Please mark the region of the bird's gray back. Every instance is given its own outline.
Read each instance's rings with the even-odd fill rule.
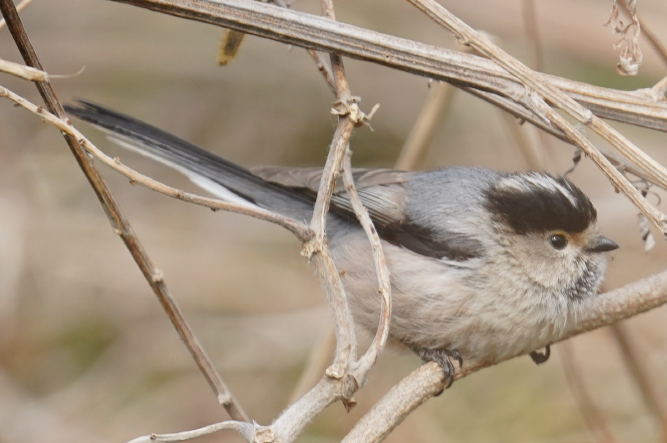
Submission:
[[[501,177],[503,173],[484,168],[450,167],[435,171],[416,174],[409,183],[405,203],[405,212],[410,224],[428,233],[429,237],[438,242],[446,244],[453,250],[458,252],[463,259],[478,257],[483,253],[482,241],[488,236],[488,214],[484,209],[484,197],[488,189]]]

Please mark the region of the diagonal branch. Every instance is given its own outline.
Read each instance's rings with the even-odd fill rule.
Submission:
[[[29,81],[46,81],[48,77],[47,73],[37,69],[31,67],[8,61],[0,59],[0,72],[4,72]]]
[[[544,102],[546,101],[564,111],[581,123],[589,127],[607,141],[641,169],[658,181],[662,186],[667,185],[667,169],[654,160],[617,131],[612,128],[586,108],[579,104],[556,87],[547,82],[539,75],[504,51],[484,36],[473,29],[434,0],[408,0],[436,22],[452,32],[456,38],[490,58],[519,79],[528,89],[524,94],[527,106],[536,108],[539,114],[546,116],[549,121],[580,146],[613,183],[615,187],[625,194],[654,225],[663,236],[667,236],[667,217],[646,202],[641,194],[599,151],[595,146],[560,115]]]
[[[445,377],[437,363],[430,362],[420,367],[407,376],[387,393],[356,425],[344,441],[345,443],[370,442],[379,442],[397,426],[415,409],[429,398],[442,391],[445,386]],[[586,300],[579,321],[572,325],[563,333],[562,340],[629,318],[658,307],[667,304],[667,270],[663,272],[637,281],[617,289]],[[468,376],[484,368],[506,361],[502,360],[483,364],[465,365],[455,378],[459,379]],[[538,348],[545,346],[550,343],[542,343]]]
[[[493,62],[484,58],[396,37],[349,25],[313,15],[258,2],[243,0],[122,0],[112,0],[183,18],[194,20],[240,31],[297,46],[329,52],[333,52],[431,78],[498,94],[511,98],[520,97],[525,94],[525,87],[513,76]],[[608,89],[549,75],[541,74],[542,80],[561,89],[567,94],[590,109],[600,117],[667,132],[667,99],[660,99],[642,90],[632,92]]]
[[[213,366],[188,324],[166,285],[161,271],[155,267],[134,232],[129,222],[114,199],[104,181],[78,140],[70,135],[65,134],[65,139],[82,170],[96,194],[105,211],[115,233],[120,236],[181,337],[196,363],[216,395],[218,401],[227,411],[234,420],[248,421],[248,417],[234,398]],[[16,8],[11,0],[0,0],[0,9],[15,42],[26,64],[39,70],[44,70],[22,24]],[[35,82],[35,83],[49,111],[61,120],[67,121],[66,114],[49,81]]]

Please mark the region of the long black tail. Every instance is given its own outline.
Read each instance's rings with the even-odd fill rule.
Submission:
[[[226,200],[254,204],[301,221],[311,217],[313,206],[312,199],[296,190],[266,181],[254,175],[248,170],[164,131],[128,116],[116,112],[102,106],[85,101],[79,101],[79,106],[65,105],[66,111],[82,120],[92,124],[109,134],[111,139],[124,147],[138,152],[173,167],[186,175],[194,182],[208,191]]]

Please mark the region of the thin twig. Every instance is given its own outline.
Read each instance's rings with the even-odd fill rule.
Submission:
[[[213,210],[221,210],[246,215],[276,224],[290,231],[302,241],[308,240],[312,235],[307,226],[294,220],[254,206],[236,204],[217,199],[205,197],[168,186],[136,171],[123,164],[118,157],[112,158],[105,154],[67,121],[60,119],[5,88],[0,85],[0,97],[5,97],[29,111],[34,113],[41,117],[43,121],[53,126],[72,137],[87,151],[107,166],[128,178],[132,184],[138,184],[161,194],[187,202],[207,207]]]
[[[48,78],[48,74],[45,72],[31,67],[8,61],[0,59],[0,72],[4,72],[29,81],[46,81]]]
[[[589,110],[580,105],[557,88],[544,81],[543,77],[531,70],[497,46],[482,34],[477,32],[434,0],[408,0],[439,24],[449,30],[462,42],[471,46],[493,60],[524,83],[530,90],[523,92],[527,107],[532,107],[565,133],[580,146],[612,182],[614,186],[626,195],[660,232],[663,236],[667,236],[667,217],[648,203],[634,186],[600,153],[596,147],[559,114],[546,104],[545,99],[590,128],[610,143],[635,164],[663,185],[667,185],[667,169],[642,151],[621,134],[602,121]]]
[[[656,100],[661,100],[665,98],[665,94],[667,91],[667,76],[664,77],[664,78],[659,81],[651,88],[651,92],[653,93]]]
[[[325,79],[325,80],[335,96],[336,93],[336,87],[334,78],[330,68],[321,54],[317,51],[313,49],[307,49],[307,52],[316,64],[317,68],[321,72]]]
[[[198,429],[183,432],[168,434],[152,434],[135,438],[127,443],[159,443],[178,442],[185,441],[215,433],[224,430],[233,430],[237,432],[250,443],[254,442],[254,437],[256,433],[255,426],[249,422],[231,421],[226,421],[206,426]]]
[[[289,404],[294,403],[316,384],[331,361],[331,357],[336,349],[335,337],[332,326],[328,326],[322,337],[318,339],[312,348],[303,370],[290,396]]]
[[[664,421],[667,416],[667,412],[659,395],[659,389],[647,370],[646,363],[639,363],[646,360],[640,356],[635,346],[631,342],[631,338],[629,333],[622,323],[618,323],[611,326],[611,330],[616,342],[619,347],[621,355],[626,365],[637,385],[647,408],[657,421],[658,426],[662,426]]]
[[[536,127],[549,134],[563,141],[572,145],[577,146],[575,142],[564,133],[549,122],[542,119],[535,119],[534,114],[529,114],[525,108],[508,99],[495,94],[490,93],[469,88],[463,88],[468,92],[476,96],[484,97],[488,101],[497,105],[520,120],[531,121]],[[610,162],[621,173],[630,173],[647,182],[655,185],[667,191],[667,187],[659,183],[654,179],[624,157],[605,150],[601,148],[597,148]]]
[[[363,205],[355,187],[351,169],[351,157],[352,153],[349,147],[349,134],[342,134],[339,144],[345,141],[345,155],[342,161],[342,170],[344,183],[354,212],[366,234],[371,245],[378,282],[381,301],[380,324],[370,347],[362,357],[354,363],[354,367],[351,373],[360,387],[365,383],[368,373],[377,360],[388,338],[391,315],[391,289],[389,279],[389,273],[379,237],[367,210]],[[346,76],[342,58],[339,54],[331,53],[330,58],[334,78],[337,101],[334,105],[334,109],[339,108],[336,112],[341,120],[345,121],[354,127],[363,125],[371,118],[377,106],[367,116],[360,111],[357,104],[359,99],[352,96]],[[323,14],[331,20],[335,20],[333,0],[321,0]]]
[[[353,373],[360,385],[364,385],[369,371],[376,362],[385,346],[389,333],[392,308],[390,277],[380,239],[368,212],[362,203],[354,184],[352,173],[351,158],[352,153],[348,146],[348,152],[345,158],[343,168],[343,179],[354,211],[369,240],[372,249],[375,268],[379,287],[378,292],[381,298],[380,321],[376,334],[369,348],[356,364]]]
[[[527,43],[532,50],[533,58],[533,65],[537,71],[544,72],[544,64],[542,47],[537,25],[537,16],[535,0],[522,0],[522,4],[523,20],[527,38],[526,39]]]
[[[340,117],[330,148],[330,152],[324,168],[310,226],[313,232],[313,238],[304,244],[304,249],[302,253],[314,263],[320,278],[324,285],[330,306],[333,312],[336,335],[336,356],[333,364],[326,373],[331,377],[341,379],[347,371],[348,364],[356,358],[356,336],[346,294],[337,269],[329,252],[326,240],[326,216],[335,186],[335,182],[341,168],[345,150],[355,124],[349,119]]]
[[[525,86],[506,71],[490,60],[469,54],[437,47],[376,32],[316,16],[263,3],[244,0],[190,0],[186,2],[179,0],[112,0],[176,16],[234,29],[296,46],[336,53],[346,56],[379,64],[434,79],[452,83],[456,86],[474,88],[480,91],[491,91],[504,96],[519,99],[525,94]],[[667,132],[667,100],[658,100],[642,91],[621,91],[599,87],[558,77],[541,74],[542,80],[560,89],[601,117]]]
[[[433,85],[417,118],[402,148],[395,165],[395,169],[406,170],[415,170],[422,164],[443,114],[451,102],[451,99],[455,90],[451,84],[447,83],[438,83]]]
[[[112,196],[101,176],[90,160],[86,151],[75,137],[65,134],[65,139],[89,182],[93,188],[108,217],[114,231],[122,239],[177,330],[196,363],[216,395],[218,401],[228,412],[233,419],[247,421],[247,416],[233,397],[216,371],[187,323],[164,281],[162,273],[154,266],[126,218]],[[0,0],[0,9],[17,46],[26,64],[40,70],[44,70],[22,24],[16,8],[11,0]],[[34,82],[49,111],[61,121],[67,121],[66,114],[49,81]]]
[[[592,436],[597,436],[599,441],[606,443],[612,443],[616,441],[613,435],[609,429],[603,416],[595,404],[586,387],[574,354],[573,344],[573,340],[568,340],[561,343],[558,348],[561,353],[561,358],[560,358],[568,385],[591,432]]]
[[[16,6],[16,12],[20,12],[28,6],[33,0],[23,0],[20,4]],[[5,25],[6,27],[6,23],[5,19],[0,19],[0,31]]]
[[[537,145],[531,141],[526,131],[526,127],[520,125],[516,118],[515,118],[510,114],[501,110],[497,110],[500,112],[502,120],[510,135],[519,149],[528,167],[528,169],[537,171],[544,170],[544,151],[540,145]]]

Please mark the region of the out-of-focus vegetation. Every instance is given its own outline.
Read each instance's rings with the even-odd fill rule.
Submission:
[[[25,112],[0,101],[0,442],[73,441],[123,442],[142,434],[186,430],[226,418],[124,247],[110,229],[105,216],[59,133]],[[215,64],[221,29],[101,0],[36,0],[21,16],[46,69],[53,74],[83,73],[53,82],[62,101],[85,98],[140,118],[242,164],[322,165],[336,120],[328,113],[333,97],[305,51],[249,36],[236,62],[222,69]],[[216,213],[157,195],[104,169],[108,182],[225,380],[254,420],[266,424],[284,408],[312,346],[327,329],[328,313],[317,280],[299,253],[300,244],[280,228],[233,214]],[[392,442],[564,442],[592,440],[564,377],[557,346],[550,362],[538,368],[527,358],[520,358],[462,380],[415,412],[386,440]],[[667,74],[667,70],[643,39],[644,63],[637,78],[620,77],[615,70],[614,34],[604,27],[612,0],[536,1],[538,25],[543,40],[546,72],[621,90],[648,87]],[[359,129],[352,139],[355,166],[392,166],[429,90],[426,79],[347,59],[348,78],[365,111],[380,102],[371,130]],[[515,171],[526,166],[497,109],[459,91],[437,132],[425,168],[465,163]],[[658,432],[606,329],[575,338],[575,353],[590,392],[620,442],[653,442]],[[661,240],[653,251],[644,254],[634,207],[614,191],[599,171],[585,159],[571,177],[595,200],[602,230],[622,246],[612,253],[606,285],[610,289],[665,268],[667,248]],[[337,19],[379,31],[453,48],[457,46],[450,36],[402,0],[338,0]],[[337,404],[313,422],[300,442],[337,442],[376,399],[420,362],[414,355],[387,351],[349,415]],[[529,62],[519,1],[450,1],[442,2],[474,27],[493,33],[503,47]],[[625,323],[662,398],[667,392],[667,312],[664,307]],[[182,188],[194,189],[184,178],[149,161],[117,149],[92,129],[79,125],[101,148],[153,177]],[[667,134],[614,124],[652,156],[667,165]],[[667,42],[667,1],[646,0],[639,3],[640,15]],[[551,138],[548,147],[548,171],[561,174],[570,167],[573,148]],[[3,75],[0,83],[39,103],[34,86]],[[7,29],[0,31],[0,58],[20,61]],[[319,1],[295,0],[293,8],[319,14]],[[242,441],[230,432],[200,441]]]

